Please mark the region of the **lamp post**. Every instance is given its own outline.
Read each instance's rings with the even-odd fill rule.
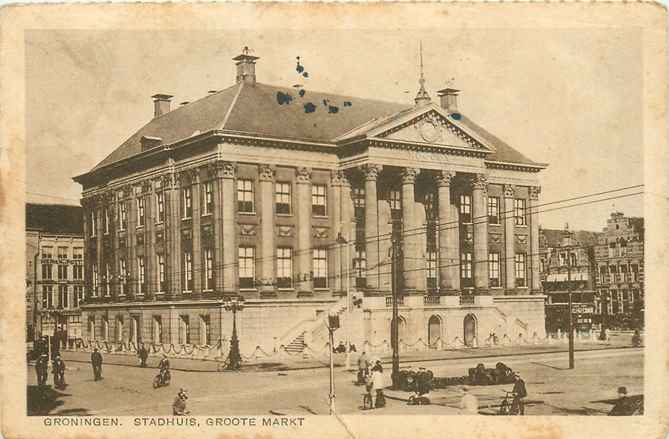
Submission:
[[[351,369],[351,357],[350,353],[351,349],[350,328],[352,324],[351,319],[351,312],[350,279],[349,264],[351,264],[350,249],[351,244],[350,227],[348,228],[347,238],[344,238],[340,232],[337,238],[337,243],[346,246],[346,271],[345,271],[347,280],[346,287],[347,306],[346,307],[347,314],[346,335],[346,345],[345,368],[347,371]]]
[[[329,393],[329,405],[330,415],[335,415],[335,393],[334,372],[333,351],[334,335],[334,331],[340,327],[339,317],[336,313],[328,316],[329,345],[330,380]]]
[[[239,370],[241,365],[241,357],[239,347],[239,341],[236,328],[236,315],[237,311],[242,311],[244,307],[244,298],[241,296],[236,296],[225,299],[224,305],[225,311],[232,311],[233,315],[233,326],[230,350],[228,360],[227,370]]]
[[[399,268],[399,261],[401,249],[400,244],[400,227],[396,226],[401,223],[397,220],[393,220],[391,255],[392,262],[391,267],[392,299],[391,341],[392,353],[392,371],[391,376],[392,384],[392,388],[397,391],[400,387],[399,378],[399,329],[398,325],[399,321],[398,303],[399,285],[399,277],[401,274]]]

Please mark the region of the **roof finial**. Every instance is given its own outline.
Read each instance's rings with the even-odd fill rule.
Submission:
[[[416,105],[424,105],[430,103],[431,99],[424,87],[425,82],[423,64],[423,56],[422,41],[420,41],[419,44],[420,71],[419,84],[419,89],[417,94],[415,100]]]

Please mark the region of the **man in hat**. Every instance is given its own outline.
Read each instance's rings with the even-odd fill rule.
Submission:
[[[37,376],[38,386],[46,385],[47,380],[48,368],[48,355],[42,352],[36,361],[35,366]]]
[[[94,380],[97,381],[102,379],[101,375],[102,369],[103,357],[96,347],[91,355],[91,362],[93,370],[94,376]]]
[[[385,387],[384,383],[383,370],[380,359],[376,359],[374,367],[373,365],[372,370],[371,380],[372,386],[372,393],[375,394],[374,405],[375,408],[380,408],[385,406],[385,398],[383,392],[384,387]]]
[[[142,343],[140,348],[138,351],[138,356],[140,360],[140,367],[146,367],[147,365],[146,360],[147,362],[148,354],[149,354],[147,349],[146,348],[144,343]]]
[[[173,416],[183,416],[189,413],[186,409],[186,401],[188,398],[187,393],[187,389],[181,388],[178,393],[174,401],[173,406]]]
[[[618,399],[615,404],[611,411],[609,412],[608,416],[623,416],[630,415],[633,410],[633,405],[631,399],[627,395],[627,390],[625,386],[620,386],[617,391],[618,395]]]
[[[52,368],[53,368],[52,372],[54,376],[54,388],[61,389],[65,388],[65,380],[64,376],[66,367],[64,362],[61,358],[60,355],[56,355],[56,357],[52,364]]]
[[[517,413],[524,416],[524,404],[523,400],[527,395],[525,383],[520,376],[519,372],[515,372],[514,377],[515,381],[512,393],[514,397],[511,409],[512,413]]]
[[[360,384],[364,383],[364,381],[368,374],[369,366],[369,360],[364,350],[358,359],[358,368],[357,383]]]

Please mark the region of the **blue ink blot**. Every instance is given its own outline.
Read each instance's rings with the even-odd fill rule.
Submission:
[[[301,97],[305,97],[304,96],[306,93],[307,92],[303,89],[302,88],[299,92],[299,96]]]
[[[350,107],[352,106],[352,102],[350,101],[344,101],[344,107]]]
[[[308,78],[309,76],[308,71],[307,73],[306,71],[302,73],[303,77]]]
[[[452,112],[451,117],[456,120],[461,120],[462,117],[460,113],[453,113]]]
[[[328,113],[333,114],[334,114],[338,113],[339,109],[337,106],[329,106],[328,109]]]
[[[293,97],[289,94],[278,91],[276,97],[279,105],[288,104],[293,100]]]
[[[305,104],[304,105],[304,109],[305,113],[311,113],[315,112],[316,108],[316,107],[313,103],[309,102]]]

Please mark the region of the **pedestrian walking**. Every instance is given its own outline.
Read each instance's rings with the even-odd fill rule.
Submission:
[[[524,416],[524,404],[523,399],[527,396],[527,392],[525,383],[522,379],[519,373],[515,372],[514,375],[515,383],[512,392],[514,397],[512,405],[511,411],[519,414]]]
[[[369,360],[364,350],[358,359],[358,367],[357,384],[363,384],[369,372]]]
[[[46,385],[48,372],[48,355],[45,353],[41,353],[37,359],[35,365],[38,386],[42,386]]]
[[[463,394],[460,405],[461,412],[466,415],[477,415],[478,413],[479,403],[477,397],[469,392],[469,388],[465,385],[462,389]]]
[[[96,347],[91,355],[91,361],[93,369],[94,376],[94,380],[97,381],[102,379],[102,368],[103,358],[101,354]]]
[[[147,365],[146,360],[147,362],[148,355],[148,351],[145,346],[143,342],[138,352],[138,356],[140,360],[140,367],[146,367]]]
[[[65,362],[61,359],[60,355],[56,355],[56,357],[52,364],[54,379],[54,388],[61,389],[65,388]]]
[[[383,391],[385,386],[384,382],[383,371],[380,360],[378,358],[372,368],[372,373],[371,377],[372,385],[372,392],[375,396],[374,405],[375,408],[380,408],[385,406],[385,397]]]
[[[190,412],[186,410],[186,401],[188,398],[187,393],[187,389],[181,388],[178,393],[173,403],[173,416],[183,416],[189,414]]]

